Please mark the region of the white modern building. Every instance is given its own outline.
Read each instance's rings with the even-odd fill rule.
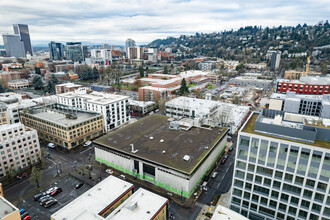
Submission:
[[[218,102],[216,101],[209,100],[203,99],[191,98],[182,96],[177,98],[176,98],[169,101],[165,103],[166,110],[166,114],[168,117],[183,118],[181,117],[202,118],[207,118],[211,117],[217,112],[218,106]]]
[[[4,125],[0,125],[0,136],[1,134],[0,143],[0,177],[5,176],[9,172],[16,172],[21,170],[38,161],[38,157],[40,157],[40,148],[38,136],[37,131],[31,128],[27,127],[20,123],[16,123],[10,125],[6,124]]]
[[[140,101],[129,99],[129,101],[128,103],[130,107],[130,111],[135,114],[139,114],[144,115],[150,112],[155,110],[157,107],[156,103],[153,101]]]
[[[211,128],[207,129],[191,126],[180,126],[178,122],[174,121],[169,122],[169,117],[153,114],[123,128],[110,133],[93,141],[95,148],[95,159],[100,162],[128,174],[149,182],[164,189],[189,198],[196,188],[200,186],[201,181],[204,176],[224,151],[227,143],[227,137],[228,129],[224,128]]]
[[[61,104],[75,107],[79,109],[91,111],[98,112],[103,114],[105,126],[105,130],[108,131],[113,128],[117,127],[130,120],[130,115],[128,101],[128,96],[117,95],[113,94],[106,93],[96,92],[87,93],[86,88],[80,88],[73,92],[58,94],[56,95],[55,100],[56,102]]]
[[[99,64],[100,66],[107,65],[111,65],[112,59],[112,50],[110,49],[91,49],[91,62],[94,64]]]
[[[201,99],[185,97],[182,96],[169,101],[165,103],[166,111],[166,116],[170,117],[179,118],[187,117],[189,118],[193,118],[198,121],[201,125],[218,126],[229,127],[232,134],[236,132],[238,128],[242,125],[248,114],[250,110],[250,106],[242,106],[236,105],[229,103],[221,102],[210,100],[207,94],[207,99]]]
[[[261,113],[256,113],[252,114],[239,132],[238,138],[231,199],[231,209],[240,213],[250,219],[330,219],[330,163],[330,120],[324,119],[320,121],[306,120],[304,115],[300,115],[273,110],[263,109]]]

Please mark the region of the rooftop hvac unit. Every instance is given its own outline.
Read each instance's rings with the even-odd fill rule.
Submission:
[[[185,155],[183,158],[184,161],[190,161],[190,156],[189,155]]]
[[[171,121],[170,124],[169,128],[173,130],[179,130],[180,128],[180,126],[178,122],[176,121]]]

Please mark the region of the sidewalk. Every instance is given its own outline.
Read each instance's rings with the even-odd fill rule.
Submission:
[[[209,214],[213,214],[215,210],[218,205],[225,206],[223,207],[229,208],[230,204],[230,198],[232,189],[230,189],[226,194],[222,194],[220,198],[215,206],[211,205],[203,205],[202,209],[196,219],[197,220],[206,220],[211,219],[210,217],[211,215]]]

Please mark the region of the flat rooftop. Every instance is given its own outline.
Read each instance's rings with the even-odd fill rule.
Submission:
[[[17,209],[17,208],[4,198],[0,196],[0,219],[2,219],[9,215],[19,209]]]
[[[186,97],[181,96],[166,102],[166,106],[172,106],[180,108],[184,107],[185,108],[206,108],[210,109],[215,107],[219,105],[218,104],[219,102],[211,100],[201,99]]]
[[[306,143],[285,138],[276,137],[269,135],[263,134],[256,132],[255,131],[255,124],[259,114],[253,113],[250,117],[241,131],[244,132],[268,137],[293,142],[315,146],[323,148],[330,149],[330,142],[325,141],[317,140],[316,139],[314,143]]]
[[[215,210],[211,219],[212,220],[247,220],[249,219],[240,214],[230,209],[220,205],[218,205]]]
[[[56,212],[51,217],[57,220],[66,220],[68,219],[74,220],[76,219],[83,220],[104,219],[97,214],[103,210],[112,203],[118,198],[133,188],[133,184],[127,182],[113,176],[110,176],[105,179],[83,194]]]
[[[25,113],[33,116],[34,117],[44,120],[49,121],[56,124],[67,127],[73,125],[78,124],[96,116],[100,115],[100,113],[97,113],[79,110],[78,111],[74,110],[73,111],[69,109],[70,110],[52,108],[48,106],[44,106],[31,109],[34,111],[29,112],[25,112]],[[66,114],[68,114],[72,113],[78,117],[75,119],[71,119],[66,117]]]
[[[119,95],[106,93],[98,92],[92,91],[94,92],[88,93],[86,93],[86,91],[81,92],[79,91],[74,91],[76,92],[71,92],[59,94],[55,95],[58,97],[69,98],[78,98],[76,97],[82,98],[86,100],[86,102],[91,103],[102,105],[104,105],[119,101],[126,99],[128,99],[128,96]]]
[[[194,127],[187,131],[179,130],[170,130],[169,127],[170,122],[168,117],[153,114],[125,127],[95,140],[94,143],[120,152],[165,166],[186,174],[190,175],[210,152],[218,141],[225,136],[227,129],[225,128],[211,128],[213,129],[198,128]],[[134,149],[139,151],[135,153],[131,153],[131,144],[134,144]],[[190,159],[188,162],[182,159],[185,155],[189,155]],[[151,141],[150,137],[154,137]],[[160,140],[164,140],[164,142],[160,142]]]
[[[113,212],[109,216],[105,218],[108,219],[119,220],[126,219],[152,219],[157,212],[160,210],[168,203],[168,199],[151,192],[142,188],[140,188],[133,194],[122,204]]]

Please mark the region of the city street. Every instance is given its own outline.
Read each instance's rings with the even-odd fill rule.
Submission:
[[[74,193],[74,196],[65,197],[68,192],[71,196],[71,190],[75,183],[77,183],[77,180],[67,175],[67,173],[75,173],[90,163],[94,165],[91,175],[94,181],[92,184],[97,184],[99,176],[103,179],[108,176],[105,171],[106,167],[103,165],[97,165],[98,163],[94,161],[94,151],[93,146],[86,148],[82,148],[74,152],[63,152],[53,149],[49,149],[50,158],[46,159],[48,165],[42,171],[41,187],[38,190],[30,177],[20,180],[10,185],[5,187],[6,198],[20,208],[25,208],[30,210],[32,216],[47,217],[81,194],[82,193]],[[203,204],[209,205],[217,194],[223,194],[229,191],[232,179],[235,155],[236,137],[232,138],[234,150],[229,152],[227,160],[224,164],[219,163],[222,159],[220,159],[211,174],[216,171],[218,174],[215,178],[209,177],[207,184],[207,191],[204,190],[193,207],[184,207],[174,202],[170,198],[169,212],[175,215],[176,219],[195,219],[202,208]],[[45,214],[42,214],[45,209],[36,202],[33,201],[33,196],[39,192],[56,185],[60,187],[64,187],[63,192],[59,198],[59,202],[53,209],[49,209]],[[127,180],[135,185],[135,190],[141,187],[156,193],[151,185],[150,186],[143,182],[142,184],[134,181]],[[84,191],[88,190],[89,187],[85,186]],[[41,143],[42,148],[46,146]],[[57,173],[59,169],[62,173]],[[91,156],[91,162],[88,161]],[[116,176],[120,174],[115,172]],[[87,173],[84,178],[87,178]]]

